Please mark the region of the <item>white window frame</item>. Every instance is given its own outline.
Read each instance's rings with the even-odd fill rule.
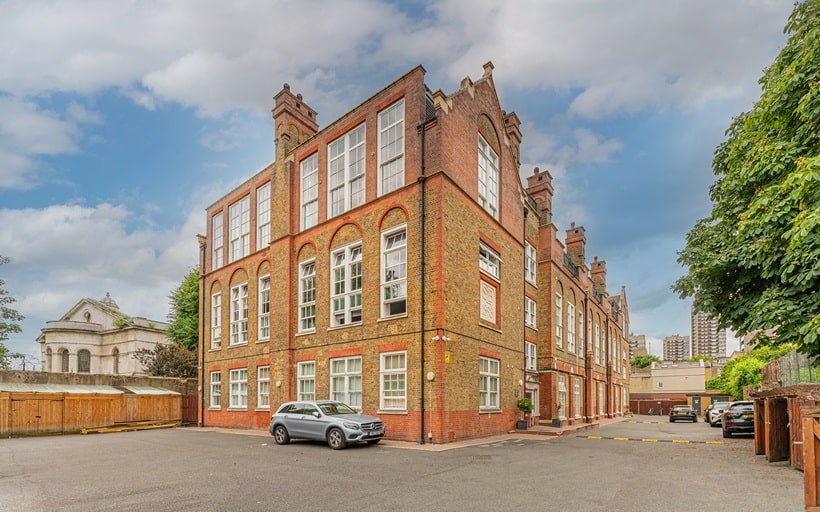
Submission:
[[[301,263],[299,267],[299,316],[298,331],[301,333],[315,331],[316,310],[316,267],[314,258]]]
[[[247,379],[248,379],[248,368],[238,368],[236,369],[231,369],[229,373],[230,395],[230,400],[229,409],[247,409],[248,393]]]
[[[480,133],[478,136],[478,201],[481,207],[487,211],[493,218],[498,219],[499,215],[498,202],[499,172],[499,159],[497,153]]]
[[[270,337],[270,309],[271,305],[270,298],[270,275],[264,275],[259,278],[258,295],[258,304],[257,308],[258,314],[258,340],[268,340]]]
[[[600,356],[600,327],[597,323],[594,326],[594,359],[596,364],[600,364],[601,361]]]
[[[397,351],[395,352],[385,352],[380,354],[380,410],[391,411],[407,411],[407,356],[406,351]]]
[[[301,201],[300,215],[301,221],[301,229],[305,230],[318,224],[318,153],[315,153],[300,162],[300,187],[301,193],[300,197]]]
[[[499,409],[500,405],[500,360],[483,356],[480,356],[479,377],[479,411],[494,411]]]
[[[245,345],[248,341],[248,284],[246,282],[231,288],[231,312],[230,337],[229,346]]]
[[[563,299],[561,293],[557,291],[555,298],[555,343],[557,348],[563,348],[563,307],[562,303]]]
[[[568,302],[567,307],[567,351],[570,353],[575,353],[576,349],[576,340],[575,333],[576,335],[575,308],[575,304],[571,302]]]
[[[537,371],[537,347],[536,343],[525,341],[525,370],[532,371]]]
[[[537,255],[535,247],[528,242],[525,242],[525,280],[534,285],[537,285]]]
[[[379,134],[378,139],[379,196],[383,195],[393,191],[404,185],[404,155],[405,151],[404,144],[404,99],[402,98],[378,113]]]
[[[261,366],[257,368],[257,409],[270,409],[270,366]]]
[[[573,400],[574,418],[581,418],[581,411],[582,401],[581,386],[581,377],[573,377]]]
[[[536,318],[537,320],[537,304],[534,300],[527,296],[525,296],[525,325],[533,329],[537,329]]]
[[[578,354],[585,358],[586,326],[584,312],[583,310],[578,310],[578,322],[580,329],[578,332]]]
[[[256,189],[257,207],[257,226],[256,249],[259,250],[264,248],[269,245],[270,239],[271,202],[271,183],[267,182]]]
[[[605,411],[605,386],[603,382],[598,382],[598,414],[603,415]]]
[[[482,272],[492,277],[497,281],[500,281],[500,268],[502,261],[499,254],[493,249],[481,241],[480,245],[479,258],[479,267]]]
[[[558,394],[558,416],[562,418],[562,419],[566,417],[567,405],[567,397],[566,376],[562,374],[558,374]]]
[[[221,371],[211,371],[210,374],[210,398],[209,409],[221,409]]]
[[[360,324],[362,320],[362,285],[363,281],[362,248],[361,242],[357,242],[332,252],[330,259],[330,326],[337,327],[355,324]]]
[[[297,363],[297,400],[315,400],[315,373],[316,365],[315,361],[306,361]]]
[[[350,357],[338,358],[330,359],[329,363],[330,371],[330,382],[329,395],[331,400],[335,400],[343,402],[349,405],[357,411],[361,411],[362,407],[362,356],[352,356]]]
[[[229,242],[230,254],[229,262],[235,262],[250,253],[250,195],[247,195],[229,206],[230,241]]]
[[[381,260],[382,264],[380,297],[381,301],[381,319],[407,315],[407,232],[406,225],[402,225],[382,233],[381,242]]]
[[[211,295],[211,349],[216,350],[221,348],[221,330],[222,310],[221,293],[218,292]]]
[[[362,123],[329,144],[327,150],[328,154],[327,161],[328,194],[327,201],[329,218],[337,216],[364,203],[365,197],[365,123]]]
[[[223,212],[219,212],[212,217],[212,244],[213,248],[212,265],[212,269],[217,269],[223,266],[224,240],[224,231]]]

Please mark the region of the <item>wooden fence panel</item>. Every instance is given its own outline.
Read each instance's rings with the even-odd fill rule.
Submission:
[[[820,505],[818,489],[820,489],[820,468],[818,468],[818,462],[820,462],[820,418],[816,417],[808,416],[803,419],[804,449],[804,498],[805,510],[808,512],[815,512],[820,511]]]
[[[199,421],[199,398],[197,394],[182,395],[182,420],[183,424],[190,424],[197,425]]]

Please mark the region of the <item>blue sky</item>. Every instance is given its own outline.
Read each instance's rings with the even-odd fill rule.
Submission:
[[[484,62],[491,61],[502,107],[522,119],[522,178],[538,167],[554,174],[555,218],[560,234],[574,222],[587,228],[587,256],[607,260],[609,293],[626,286],[633,334],[644,334],[659,355],[663,336],[689,333],[689,304],[669,289],[683,271],[675,262],[689,229],[710,211],[711,158],[733,116],[750,109],[760,92],[757,81],[785,43],[783,28],[794,4],[789,0],[461,0],[422,1],[350,0],[224,2],[195,0],[137,2],[0,0],[0,219],[0,253],[14,260],[0,268],[0,277],[25,318],[22,334],[12,335],[5,346],[39,360],[38,334],[48,320],[57,320],[82,297],[101,298],[109,291],[125,313],[164,321],[168,313],[168,295],[198,259],[196,234],[204,232],[206,206],[273,160],[272,98],[286,82],[316,111],[323,127],[415,66],[423,65],[430,89],[454,92],[464,77],[480,78]]]

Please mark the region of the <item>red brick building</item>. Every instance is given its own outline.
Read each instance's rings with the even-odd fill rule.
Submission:
[[[271,412],[283,401],[298,398],[336,398],[384,419],[389,439],[439,443],[509,431],[516,421],[518,397],[530,392],[539,402],[538,412],[553,407],[559,391],[538,392],[546,386],[557,386],[563,362],[582,361],[576,374],[604,385],[606,408],[600,412],[586,407],[584,417],[621,412],[615,394],[621,383],[606,360],[585,366],[586,354],[569,357],[550,347],[553,317],[550,301],[564,281],[554,274],[555,242],[548,238],[556,229],[545,221],[544,194],[528,197],[519,178],[519,119],[501,110],[489,62],[480,80],[465,79],[454,93],[432,92],[424,85],[424,68],[417,67],[320,131],[314,111],[286,85],[275,98],[276,161],[207,208],[207,236],[202,238],[201,356],[202,425],[266,428]],[[598,327],[609,328],[616,302],[603,296],[602,302],[588,305]],[[525,279],[526,244],[537,247],[537,278]],[[537,360],[531,379],[524,371],[528,354]],[[593,279],[606,275],[602,264],[592,268]],[[534,341],[538,348],[527,353],[525,339]],[[532,314],[525,329],[525,308]],[[531,325],[537,316],[544,328]]]

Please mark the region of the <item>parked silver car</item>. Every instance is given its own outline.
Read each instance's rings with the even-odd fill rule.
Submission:
[[[324,441],[333,449],[342,449],[352,442],[365,442],[369,444],[376,444],[383,438],[385,431],[384,424],[379,418],[358,413],[349,406],[341,402],[328,400],[317,401],[293,401],[282,404],[270,420],[269,430],[276,443],[281,445],[288,444],[292,438],[306,439]]]
[[[718,401],[713,403],[710,410],[708,414],[707,420],[712,427],[716,427],[721,425],[721,420],[722,414],[731,402],[725,401]]]

